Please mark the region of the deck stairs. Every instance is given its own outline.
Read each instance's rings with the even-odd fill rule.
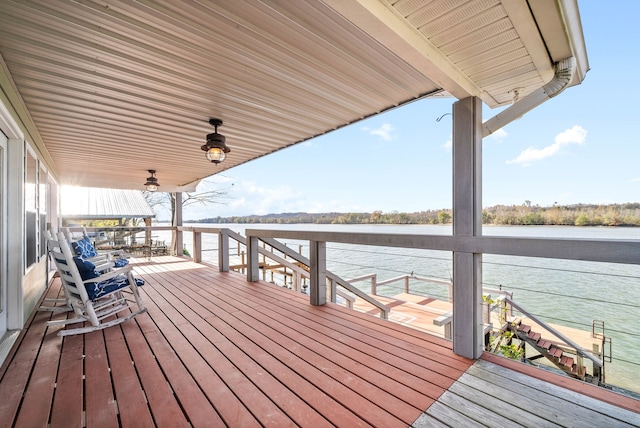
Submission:
[[[512,332],[514,337],[520,340],[521,345],[528,344],[540,354],[569,376],[584,381],[587,376],[587,369],[582,363],[582,358],[575,354],[568,355],[567,349],[556,342],[553,342],[542,337],[541,333],[532,330],[530,326],[522,323],[522,318],[516,318],[505,326]]]

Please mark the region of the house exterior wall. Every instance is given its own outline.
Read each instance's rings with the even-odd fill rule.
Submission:
[[[22,278],[23,311],[22,326],[26,322],[47,287],[48,277],[48,265],[46,257],[42,257],[40,261],[33,265],[31,267]]]
[[[54,167],[47,163],[38,146],[27,129],[26,123],[29,119],[26,110],[22,110],[18,96],[5,69],[0,68],[0,130],[7,138],[5,153],[6,166],[5,185],[0,200],[2,207],[1,241],[3,255],[0,259],[0,269],[4,274],[4,284],[2,284],[5,302],[4,310],[0,314],[6,321],[7,330],[20,330],[46,289],[48,276],[48,263],[43,232],[54,222],[58,221],[58,198]],[[5,332],[0,330],[0,341]],[[19,111],[26,112],[21,115]]]

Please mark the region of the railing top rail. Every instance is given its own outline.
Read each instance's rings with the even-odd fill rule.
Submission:
[[[240,234],[230,229],[220,229],[222,230],[220,231],[225,233],[230,237],[240,243],[246,245],[246,238]]]
[[[209,233],[218,234],[221,230],[225,230],[226,228],[201,227],[199,226],[178,226],[177,229],[184,232],[190,232]],[[229,230],[231,229],[226,229]]]
[[[513,292],[507,290],[503,290],[491,288],[483,287],[482,290],[483,292],[500,294],[501,295],[512,297],[513,293]]]
[[[144,230],[156,231],[175,230],[177,227],[169,226],[149,226],[141,225],[139,226],[98,226],[84,227],[88,231],[126,231],[135,230],[146,231]],[[82,231],[83,227],[81,226],[69,226],[65,228],[75,232]]]
[[[372,274],[368,274],[353,278],[346,280],[347,282],[352,283],[367,280],[378,277],[377,276],[376,272]]]
[[[533,257],[591,261],[640,265],[640,240],[584,239],[512,237],[431,235],[343,232],[260,229],[246,229],[246,236],[254,236],[262,239],[272,238],[378,246],[451,251]]]
[[[362,299],[377,307],[382,314],[383,318],[387,319],[390,310],[387,306],[355,287],[338,276],[330,272],[326,273],[327,278],[331,279],[341,286]]]

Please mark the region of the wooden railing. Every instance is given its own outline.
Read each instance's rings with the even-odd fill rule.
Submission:
[[[640,265],[640,240],[571,239],[453,235],[422,235],[309,231],[246,229],[246,271],[249,282],[259,280],[260,258],[266,252],[260,249],[260,242],[271,242],[268,240],[300,240],[309,242],[309,258],[294,259],[308,266],[309,291],[311,305],[321,305],[339,294],[333,288],[339,286],[349,289],[350,283],[334,278],[326,268],[326,242],[358,245],[448,251],[453,254],[453,274],[457,281],[454,289],[453,316],[452,321],[459,326],[454,338],[454,352],[458,346],[462,355],[470,354],[468,343],[478,344],[481,353],[482,343],[482,291],[478,284],[477,267],[483,254],[490,254]],[[144,230],[175,230],[177,242],[182,242],[182,233],[193,232],[193,259],[198,262],[202,261],[202,233],[219,233],[218,263],[220,270],[229,270],[229,238],[235,239],[230,230],[192,227],[151,227]],[[376,305],[383,316],[389,312],[381,305]]]
[[[266,259],[273,261],[280,267],[289,269],[292,277],[292,289],[299,292],[305,279],[310,281],[310,261],[299,252],[274,239],[262,239],[263,246],[256,244],[255,251],[258,253],[254,256],[262,256],[263,264],[258,261],[258,269],[262,269],[264,281],[267,269]],[[242,263],[242,267],[248,268],[251,257],[245,237],[227,228],[214,228],[180,227],[181,232],[193,232],[193,260],[201,263],[202,244],[202,234],[213,233],[218,234],[218,264],[220,271],[228,271],[230,267],[230,240],[234,240],[247,248],[247,261]],[[338,285],[350,293],[366,301],[378,309],[381,318],[388,319],[389,308],[372,297],[358,289],[331,272],[327,272],[326,279],[329,285],[329,300],[336,303],[339,296],[344,300],[347,307],[353,308],[354,297],[338,289]]]

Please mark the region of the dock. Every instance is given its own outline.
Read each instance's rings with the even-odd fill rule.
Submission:
[[[390,308],[389,320],[399,324],[445,338],[450,340],[451,330],[451,316],[453,308],[452,303],[436,299],[409,293],[400,293],[390,297],[375,295],[371,296]],[[546,327],[531,319],[523,317],[510,317],[510,321],[517,321],[518,325],[526,326],[523,338],[528,334],[527,346],[523,345],[525,349],[523,357],[532,359],[538,364],[548,367],[558,366],[569,374],[584,380],[587,371],[572,344],[565,341],[549,332]],[[573,343],[601,358],[600,352],[603,348],[603,337],[593,332],[551,323],[546,323],[547,327],[551,327],[565,337],[570,338]],[[485,321],[485,333],[498,332],[506,323],[499,319],[499,314],[491,311]],[[353,302],[353,309],[375,316],[379,311],[360,298]],[[589,363],[588,378],[599,377],[598,368]],[[547,355],[549,348],[555,351],[554,355]],[[541,355],[538,351],[542,351],[545,355]]]

